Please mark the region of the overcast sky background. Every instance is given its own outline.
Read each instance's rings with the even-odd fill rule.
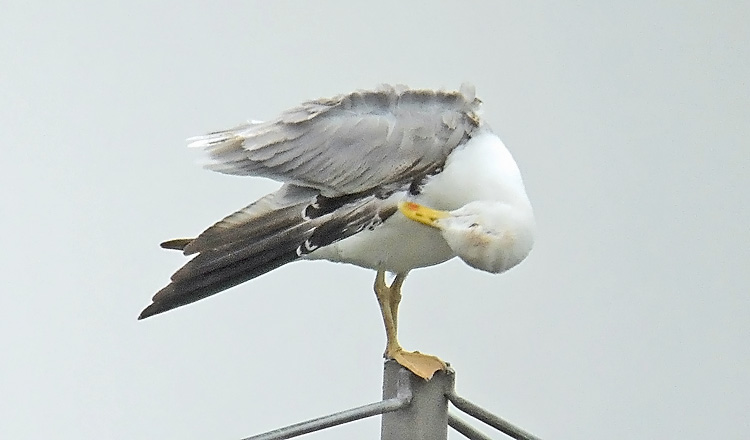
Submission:
[[[458,393],[546,439],[743,438],[750,436],[750,206],[750,62],[749,2],[636,1],[614,6],[598,2],[150,2],[3,2],[0,17],[0,132],[2,136],[0,284],[0,438],[235,439],[380,399],[384,334],[372,289],[373,271],[325,262],[297,262],[212,298],[142,322],[135,317],[186,258],[157,247],[165,239],[190,236],[277,187],[277,183],[202,171],[183,139],[250,119],[267,119],[301,101],[389,83],[451,89],[472,81],[484,103],[484,117],[506,142],[520,166],[539,222],[537,247],[523,264],[500,277],[479,272],[458,261],[414,272],[406,282],[400,330],[403,346],[440,355],[456,368]],[[311,439],[379,438],[379,417],[307,436]]]

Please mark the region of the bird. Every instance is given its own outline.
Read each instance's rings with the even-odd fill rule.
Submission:
[[[536,229],[535,218],[517,163],[502,141],[482,118],[481,102],[471,84],[462,84],[459,90],[449,91],[386,85],[327,98],[308,100],[267,122],[251,120],[236,127],[188,139],[188,145],[205,151],[204,168],[226,174],[264,177],[281,182],[280,188],[212,225],[196,237],[165,241],[160,247],[181,251],[192,258],[172,275],[170,283],[156,293],[137,319],[143,319],[198,301],[298,260],[324,260],[355,265],[376,271],[374,287],[386,333],[385,359],[393,359],[426,381],[448,365],[436,356],[403,349],[397,338],[398,314],[404,280],[413,269],[436,265],[457,257],[472,267],[489,273],[502,273],[523,261],[533,248]],[[386,273],[392,274],[392,282],[386,282]]]

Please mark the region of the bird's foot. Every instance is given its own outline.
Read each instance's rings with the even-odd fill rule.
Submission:
[[[435,372],[448,369],[448,365],[436,356],[421,353],[417,351],[412,352],[401,349],[399,349],[389,354],[385,357],[392,359],[416,375],[426,380],[430,380],[433,376]]]

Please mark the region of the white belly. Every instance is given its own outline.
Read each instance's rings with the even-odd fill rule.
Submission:
[[[367,230],[316,251],[307,256],[312,259],[326,259],[332,261],[348,263],[368,268],[385,270],[399,273],[406,272],[414,268],[430,266],[441,263],[456,256],[438,230],[410,220],[397,211],[381,225],[373,230]],[[391,196],[394,203],[405,198],[405,192]]]

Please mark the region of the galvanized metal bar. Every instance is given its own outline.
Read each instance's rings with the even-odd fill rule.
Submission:
[[[453,388],[447,393],[447,397],[456,408],[469,415],[495,428],[513,438],[517,440],[541,440],[540,438],[533,435],[520,428],[480,407],[457,395]]]
[[[454,371],[438,371],[429,382],[413,374],[394,361],[386,361],[384,369],[383,399],[392,398],[397,392],[397,382],[402,377],[407,376],[413,393],[413,398],[410,405],[398,411],[383,414],[381,428],[381,440],[446,440],[448,419],[447,412],[448,401],[446,394],[453,388],[454,380]]]
[[[449,412],[448,415],[448,425],[452,428],[466,437],[471,440],[492,440],[492,439],[453,414]]]
[[[380,414],[396,411],[410,405],[413,395],[410,377],[405,374],[400,374],[395,383],[395,391],[393,397],[378,402],[326,416],[299,423],[243,439],[244,440],[280,440],[289,439],[309,433]]]

